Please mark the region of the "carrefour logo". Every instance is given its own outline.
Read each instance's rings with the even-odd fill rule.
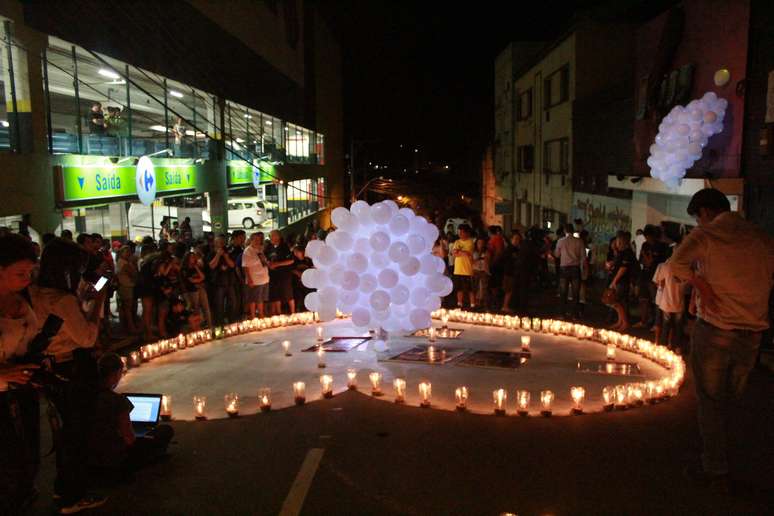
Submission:
[[[155,199],[157,187],[154,165],[148,156],[143,156],[139,158],[136,168],[135,180],[137,193],[140,200],[146,206],[152,204]]]

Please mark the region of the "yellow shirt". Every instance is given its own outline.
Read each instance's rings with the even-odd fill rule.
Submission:
[[[474,250],[474,240],[472,239],[462,240],[464,239],[457,239],[452,246],[452,252],[457,250],[469,253],[467,256],[456,256],[454,262],[454,274],[456,275],[473,276],[473,271],[472,254]]]

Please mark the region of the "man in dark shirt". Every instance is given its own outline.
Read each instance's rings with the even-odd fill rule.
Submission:
[[[643,233],[646,239],[642,246],[639,260],[641,267],[641,271],[638,277],[638,296],[640,312],[640,320],[634,327],[638,328],[649,327],[652,322],[656,291],[656,285],[652,282],[657,266],[667,260],[668,249],[667,245],[661,241],[662,234],[660,228],[652,225],[646,225]]]
[[[210,279],[213,285],[213,298],[210,303],[213,308],[213,315],[216,325],[222,325],[227,313],[233,314],[237,305],[236,293],[234,283],[235,280],[234,269],[236,265],[227,250],[225,244],[225,237],[221,235],[215,238],[213,250],[207,258],[207,263],[208,267],[211,271]],[[230,319],[229,322],[236,322],[236,319]]]
[[[106,129],[104,116],[101,104],[96,101],[92,106],[89,115],[89,130],[91,134],[102,135],[104,134]]]
[[[237,301],[230,314],[231,319],[235,321],[240,319],[244,312],[243,307],[244,301],[242,287],[244,283],[242,268],[242,255],[244,251],[244,246],[246,238],[246,234],[244,230],[236,230],[232,233],[231,244],[228,250],[230,256],[235,265],[233,272],[234,276],[233,281]]]
[[[612,279],[609,288],[616,290],[616,298],[617,302],[614,306],[618,314],[618,322],[614,329],[621,331],[627,330],[629,325],[628,318],[628,305],[629,291],[631,276],[636,265],[637,261],[626,234],[622,234],[617,237],[614,242],[616,253],[612,266],[611,275]]]
[[[292,253],[289,248],[284,242],[278,230],[273,230],[270,234],[270,240],[266,247],[265,255],[269,263],[269,295],[271,311],[273,315],[279,315],[282,311],[282,304],[287,302],[290,314],[295,312],[295,303],[293,298],[292,279],[292,271],[294,262]]]

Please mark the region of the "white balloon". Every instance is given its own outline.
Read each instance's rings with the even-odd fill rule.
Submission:
[[[393,217],[389,222],[389,228],[391,233],[396,236],[400,236],[406,234],[409,230],[410,222],[404,215],[398,214]]]
[[[426,244],[424,239],[422,236],[415,234],[409,234],[406,238],[406,243],[408,246],[409,250],[412,255],[418,255],[424,251]]]
[[[335,304],[333,305],[322,305],[318,311],[319,319],[323,322],[327,322],[331,321],[335,319],[337,314]]]
[[[359,237],[355,241],[353,247],[353,251],[361,254],[367,256],[372,252],[372,248],[368,238]]]
[[[331,266],[336,262],[338,258],[338,253],[332,246],[325,245],[320,249],[317,260],[321,265],[326,266]]]
[[[347,257],[347,267],[352,270],[360,274],[364,273],[368,267],[368,260],[365,255],[359,252],[355,252]]]
[[[320,306],[319,295],[317,292],[311,292],[306,295],[304,299],[304,304],[307,310],[315,312],[319,311]]]
[[[335,230],[326,237],[326,244],[330,245],[339,251],[343,251],[345,252],[351,250],[353,245],[354,241],[350,233],[342,230]]]
[[[371,208],[371,216],[373,220],[376,224],[386,224],[389,222],[391,215],[391,211],[389,207],[383,203],[376,203]]]
[[[436,272],[442,274],[446,273],[446,264],[442,258],[435,256],[433,256],[434,260],[436,264]]]
[[[392,315],[391,317],[385,321],[382,322],[381,325],[384,330],[388,332],[395,332],[399,331],[403,329],[403,327],[399,319]]]
[[[369,262],[371,266],[374,270],[381,270],[390,265],[390,261],[388,257],[385,253],[375,253],[371,255]]]
[[[301,276],[301,281],[303,285],[309,288],[316,288],[316,280],[317,270],[313,268],[309,268],[304,270]]]
[[[411,256],[400,262],[399,266],[401,273],[407,276],[413,276],[419,272],[420,266],[420,261],[415,257]]]
[[[317,267],[315,277],[315,288],[319,289],[325,287],[330,283],[330,279],[328,271],[324,269],[318,268]]]
[[[436,271],[436,264],[433,255],[424,255],[420,260],[420,272],[425,275],[433,275]]]
[[[370,324],[371,320],[370,310],[363,308],[355,308],[352,312],[352,320],[353,324],[357,327],[366,327]]]
[[[377,288],[378,284],[376,277],[373,274],[367,273],[360,276],[360,282],[359,289],[361,293],[369,294]]]
[[[399,209],[399,213],[406,217],[409,221],[415,217],[415,213],[414,212],[411,208],[405,207]]]
[[[377,290],[370,294],[369,300],[371,308],[376,311],[382,311],[386,310],[389,305],[390,301],[390,297],[389,293],[383,290]]]
[[[388,199],[381,202],[386,206],[387,206],[390,211],[391,215],[391,217],[397,214],[399,210],[399,208],[398,204],[394,201],[390,199]]]
[[[431,292],[436,293],[442,290],[444,285],[444,281],[445,275],[436,273],[427,277],[425,281],[425,285],[427,289]]]
[[[338,263],[336,263],[328,269],[329,282],[331,286],[336,287],[340,286],[343,279],[343,276],[346,271],[345,267]]]
[[[359,295],[357,291],[342,290],[338,296],[338,305],[343,311],[347,311],[355,305],[359,299]]]
[[[341,207],[337,207],[332,211],[331,215],[331,219],[334,225],[339,228],[346,224],[350,220],[352,216],[347,208]]]
[[[311,240],[306,244],[305,251],[305,255],[313,260],[317,258],[320,250],[324,245],[323,241],[319,240]]]
[[[360,279],[358,274],[354,271],[350,270],[346,270],[342,276],[341,285],[343,289],[348,291],[352,291],[358,288],[360,283]]]
[[[398,241],[399,242],[394,242],[390,245],[388,255],[390,259],[394,262],[399,263],[406,259],[410,256],[410,252],[408,247],[405,243]]]
[[[426,308],[431,312],[435,311],[440,309],[442,305],[441,298],[438,296],[430,296],[428,300],[428,303]]]
[[[392,303],[396,305],[402,305],[406,303],[409,299],[410,294],[410,290],[405,286],[400,283],[390,290],[390,294]]]
[[[411,311],[409,316],[411,325],[413,330],[428,328],[432,323],[430,314],[429,310],[418,308]]]
[[[717,119],[718,118],[716,113],[712,111],[708,111],[704,113],[704,117],[703,117],[705,125],[706,124],[710,124],[714,123]]]
[[[386,310],[372,310],[371,315],[372,319],[381,323],[389,319],[391,314],[389,305]]]
[[[351,213],[359,219],[364,215],[369,213],[371,208],[367,202],[359,200],[352,204],[350,209]]]
[[[399,278],[398,274],[395,270],[388,268],[381,270],[377,276],[379,284],[382,288],[389,289],[393,288],[398,284]]]
[[[318,297],[320,304],[320,310],[327,305],[331,305],[335,307],[337,301],[338,295],[338,289],[333,286],[329,286],[318,290]]]
[[[386,251],[390,244],[391,240],[389,236],[386,232],[382,231],[377,231],[371,236],[369,240],[373,251],[380,252]]]
[[[426,305],[430,293],[428,289],[422,286],[420,286],[413,289],[411,293],[410,298],[412,304],[418,307],[422,307]]]
[[[426,242],[429,242],[431,245],[435,243],[439,235],[439,231],[437,227],[433,224],[427,224],[423,230],[422,235]]]

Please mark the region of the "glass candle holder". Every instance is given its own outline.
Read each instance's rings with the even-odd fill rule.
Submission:
[[[202,420],[207,419],[206,412],[206,396],[193,396],[193,403],[194,413],[197,420]]]
[[[531,399],[531,395],[530,391],[526,390],[516,390],[517,413],[521,416],[527,416],[529,412],[529,408]]]
[[[611,343],[607,343],[606,348],[606,356],[607,360],[611,360],[612,361],[616,359],[616,349],[615,345]]]
[[[506,411],[507,391],[501,388],[493,391],[493,395],[494,411],[496,415],[505,415]]]
[[[448,323],[449,317],[446,313],[441,316],[442,328],[446,329],[448,327]]]
[[[224,400],[225,410],[229,417],[237,417],[239,414],[239,395],[236,393],[229,393],[224,396]]]
[[[316,341],[321,344],[324,340],[324,334],[323,327],[319,325],[316,329]]]
[[[150,345],[145,345],[140,348],[141,358],[142,356],[142,362],[146,362],[150,361],[152,357],[150,347]]]
[[[436,332],[435,328],[431,326],[428,330],[428,337],[430,342],[435,342],[436,340]]]
[[[182,334],[180,334],[177,339],[177,341],[178,349],[182,349],[185,348],[186,344],[186,340],[184,335]]]
[[[614,408],[615,398],[615,387],[611,386],[604,386],[602,391],[603,405],[604,410],[609,411]]]
[[[585,398],[585,388],[580,386],[572,386],[571,389],[571,395],[573,403],[572,413],[577,414],[583,414],[583,405]]]
[[[296,405],[303,405],[306,399],[305,394],[305,383],[300,381],[298,382],[294,382],[293,384],[294,400]]]
[[[317,351],[318,363],[318,368],[325,368],[326,366],[325,357],[326,353],[323,347],[321,346],[320,346]]]
[[[531,337],[527,335],[523,335],[525,336],[521,336],[521,350],[524,352],[529,352],[530,350]]]
[[[614,400],[615,408],[622,410],[627,408],[627,389],[626,385],[616,385],[614,393]]]
[[[420,406],[424,408],[430,407],[431,403],[432,386],[430,382],[420,382],[418,387],[420,396]]]
[[[656,381],[648,381],[645,385],[645,398],[649,403],[654,403],[656,398],[655,391]]]
[[[357,374],[356,370],[352,368],[347,368],[347,383],[348,389],[353,390],[357,390]]]
[[[382,396],[381,385],[382,373],[375,371],[369,374],[369,379],[371,383],[372,389],[372,396]]]
[[[120,358],[122,363],[123,371],[125,371],[127,370],[129,366],[129,362],[127,358],[128,357],[121,356]]]
[[[129,365],[132,367],[138,367],[140,366],[142,361],[140,352],[136,351],[134,351],[130,353],[129,358]]]
[[[541,415],[548,417],[552,415],[552,404],[554,400],[554,395],[553,391],[549,390],[545,390],[540,392],[541,411]]]
[[[167,394],[162,395],[160,408],[159,413],[162,420],[167,421],[171,420],[172,414],[172,396]]]
[[[405,379],[401,378],[396,378],[393,380],[393,384],[395,395],[395,403],[405,403],[406,383]]]
[[[455,389],[456,410],[465,411],[467,408],[468,394],[468,390],[466,386],[460,386]]]
[[[329,374],[325,374],[320,376],[321,391],[323,398],[329,399],[333,397],[333,376]]]
[[[521,320],[521,325],[522,329],[529,331],[531,327],[531,319],[527,318],[528,317],[523,317]]]
[[[534,331],[540,331],[540,330],[542,326],[542,322],[540,318],[532,318],[531,325],[531,329]]]
[[[267,412],[271,410],[271,388],[265,387],[260,389],[258,393],[259,409],[263,412]]]
[[[284,355],[287,357],[288,356],[292,356],[292,353],[290,353],[290,346],[291,342],[289,340],[285,340],[283,341],[282,342],[282,347],[284,351]]]
[[[645,394],[644,389],[644,385],[640,383],[633,384],[630,392],[631,398],[630,403],[631,403],[637,406],[643,405],[644,401]]]

